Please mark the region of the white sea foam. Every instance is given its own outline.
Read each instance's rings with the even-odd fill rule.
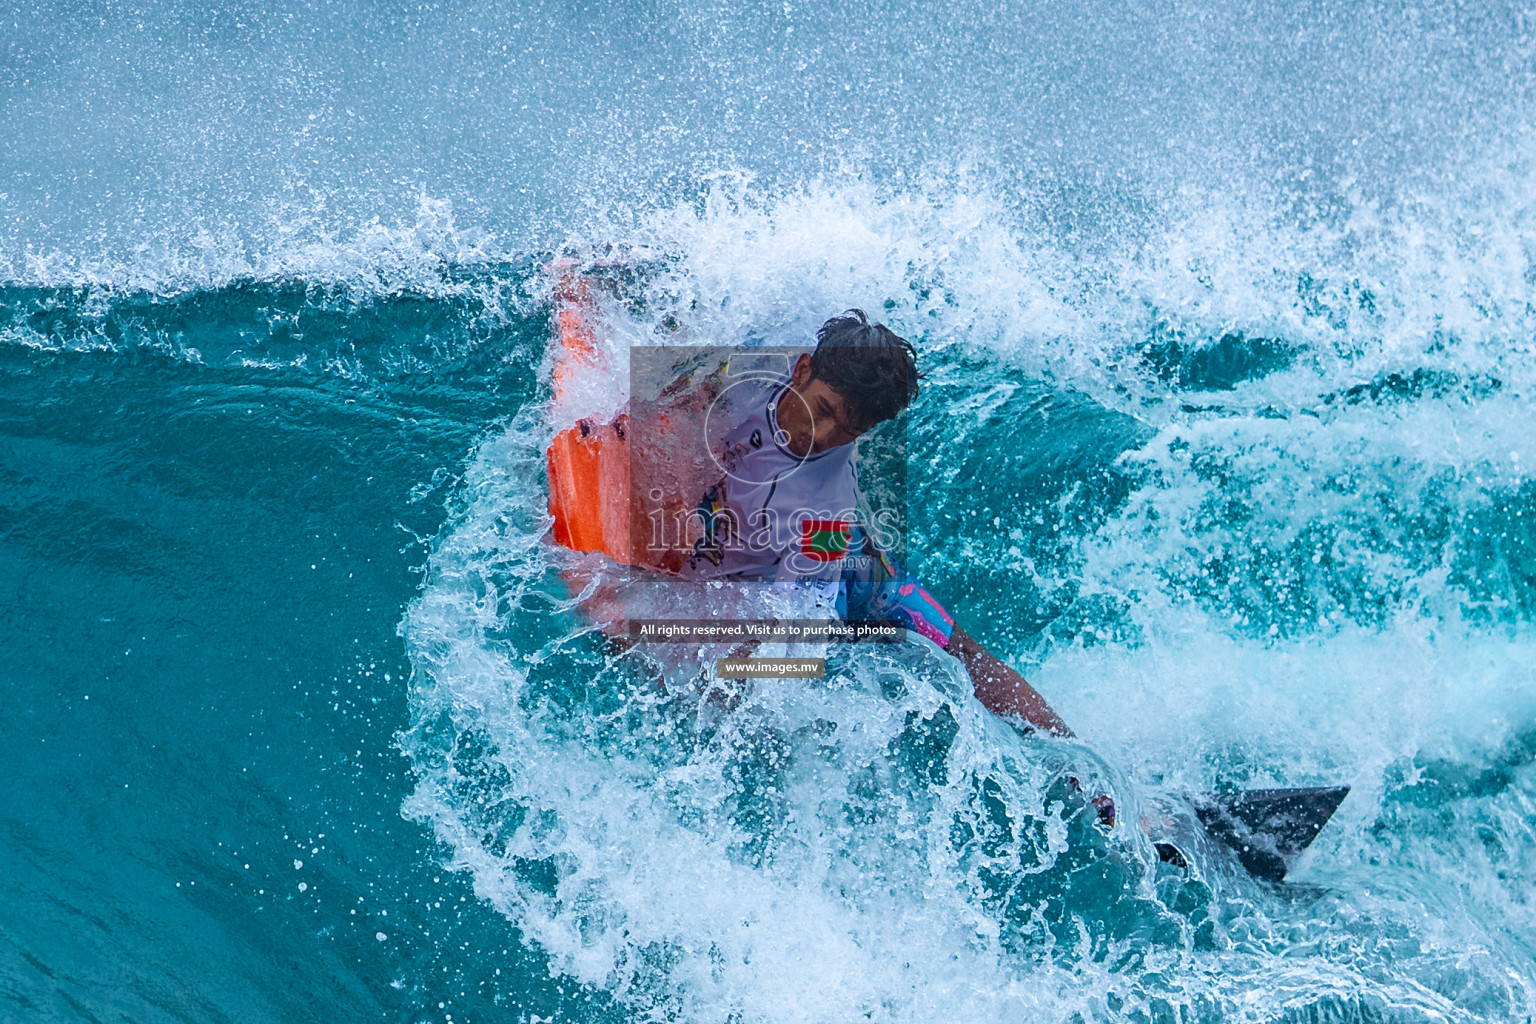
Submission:
[[[1036,649],[1038,685],[1129,780],[1083,751],[1028,746],[980,709],[946,661],[917,652],[856,655],[823,685],[759,687],[723,708],[674,678],[666,695],[647,689],[645,669],[593,647],[556,571],[569,562],[543,539],[540,445],[572,410],[526,415],[482,445],[403,631],[414,662],[413,728],[402,737],[420,778],[407,812],[431,824],[457,866],[568,974],[656,1015],[692,1020],[1134,1019],[1140,1013],[1262,1020],[1327,1004],[1342,1015],[1461,1020],[1528,1014],[1536,989],[1520,948],[1532,931],[1514,888],[1536,850],[1517,809],[1531,792],[1523,776],[1439,812],[1485,835],[1473,848],[1413,810],[1411,776],[1429,757],[1487,763],[1535,719],[1522,592],[1488,583],[1478,525],[1512,534],[1534,452],[1526,425],[1526,214],[1472,220],[1500,233],[1488,250],[1468,248],[1468,219],[1413,205],[1313,220],[1221,212],[1219,196],[1164,207],[1165,229],[1116,262],[1092,262],[986,188],[900,193],[854,183],[772,198],[726,189],[654,217],[622,242],[648,260],[625,298],[603,300],[613,353],[660,338],[711,343],[807,338],[828,312],[859,304],[917,341],[939,380],[969,384],[977,400],[949,417],[951,433],[911,439],[955,459],[1022,379],[1075,390],[1146,423],[1145,440],[1119,460],[1128,496],[1083,532],[1041,578],[1103,601],[1101,617]],[[1202,862],[1214,895],[1208,911],[1172,910],[1154,894],[1151,852],[1131,822],[1160,795],[1234,781],[1251,786],[1350,782],[1357,791],[1298,871],[1334,889],[1311,903],[1279,900]],[[1290,352],[1279,368],[1197,395],[1148,361],[1160,338],[1196,351],[1229,334],[1275,339]],[[1064,770],[1103,781],[1126,811],[1100,877],[1057,880],[1080,840],[1049,787]],[[1002,809],[1015,831],[984,852],[986,807]],[[615,374],[583,399],[595,414],[623,402]],[[1078,940],[1049,925],[1052,907],[1077,920]],[[1442,926],[1422,921],[1422,900],[1446,901]],[[937,743],[936,775],[920,774],[928,742]],[[1014,610],[962,607],[961,620]]]

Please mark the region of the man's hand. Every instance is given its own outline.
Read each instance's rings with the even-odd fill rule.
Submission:
[[[986,708],[1003,717],[1022,719],[1026,724],[1063,738],[1074,736],[1072,731],[1046,701],[1022,676],[993,655],[957,626],[953,630],[947,650],[965,666],[973,681],[976,697]]]

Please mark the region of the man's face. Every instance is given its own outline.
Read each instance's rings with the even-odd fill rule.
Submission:
[[[822,381],[812,378],[810,354],[801,354],[793,370],[790,389],[780,398],[777,409],[778,424],[788,435],[786,446],[796,456],[801,457],[852,442],[872,425],[858,423],[849,415],[844,398]]]

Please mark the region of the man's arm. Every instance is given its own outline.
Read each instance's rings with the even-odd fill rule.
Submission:
[[[973,680],[976,698],[989,710],[1003,717],[1019,718],[1031,726],[1060,737],[1072,737],[1072,731],[1039,693],[1021,676],[1006,664],[996,658],[956,625],[953,630],[947,650],[963,664]]]
[[[993,656],[973,638],[955,625],[947,649],[965,665],[973,681],[977,698],[988,709],[1001,717],[1022,719],[1026,724],[1062,738],[1072,738],[1073,732],[1041,696],[1014,670]],[[1101,791],[1089,801],[1100,824],[1106,830],[1114,829],[1116,822],[1116,805],[1111,793]],[[1082,786],[1078,779],[1068,776],[1067,781],[1074,789],[1081,790]]]

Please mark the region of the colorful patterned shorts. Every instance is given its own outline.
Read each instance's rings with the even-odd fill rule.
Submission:
[[[954,619],[919,582],[877,548],[855,527],[849,543],[849,551],[837,601],[837,610],[842,618],[852,620],[890,620],[899,622],[943,648],[947,648],[954,629]]]

